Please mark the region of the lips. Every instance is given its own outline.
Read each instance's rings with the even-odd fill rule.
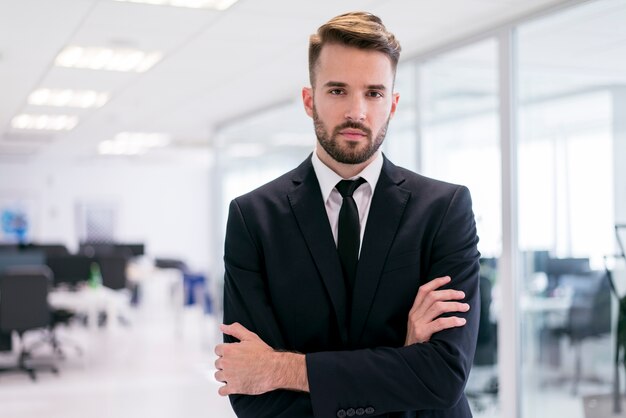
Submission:
[[[340,134],[345,137],[352,140],[359,140],[367,136],[366,133],[360,130],[354,129],[345,129],[340,131]]]

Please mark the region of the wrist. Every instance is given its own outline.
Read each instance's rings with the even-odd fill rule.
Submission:
[[[296,391],[309,392],[308,381],[306,370],[306,366],[305,355],[299,353],[289,352],[275,352],[273,361],[272,374],[273,378],[271,384],[272,390],[281,389]]]

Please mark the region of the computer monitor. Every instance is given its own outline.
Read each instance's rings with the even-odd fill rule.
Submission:
[[[27,251],[13,252],[0,252],[0,275],[12,267],[35,266],[41,266],[45,264],[45,256],[44,252],[36,250],[25,250]]]
[[[550,276],[559,276],[569,274],[581,274],[589,272],[590,270],[589,258],[551,258],[547,260],[546,273]]]
[[[590,272],[590,264],[588,258],[550,258],[547,260],[546,271],[548,282],[547,293],[551,293],[555,289],[560,286],[561,282],[560,281],[561,276],[570,275],[582,275]]]
[[[62,244],[52,243],[45,243],[47,244],[39,243],[34,243],[29,246],[30,248],[43,251],[47,256],[60,255],[68,255],[69,252],[66,246]]]
[[[142,243],[117,243],[113,245],[115,246],[116,252],[120,253],[127,254],[133,257],[140,256],[145,254],[145,245]]]
[[[548,264],[550,259],[549,251],[545,250],[536,250],[532,252],[532,265],[534,272],[547,272],[548,268]]]
[[[88,281],[91,271],[91,265],[94,260],[88,256],[82,255],[52,255],[47,258],[46,263],[53,273],[53,281],[55,286],[65,284],[71,286],[75,286],[80,283]]]
[[[14,252],[19,251],[19,244],[5,243],[0,243],[0,253],[10,252]]]
[[[90,257],[94,257],[100,255],[110,255],[115,253],[115,247],[113,243],[91,242],[81,242],[79,245],[79,253]]]

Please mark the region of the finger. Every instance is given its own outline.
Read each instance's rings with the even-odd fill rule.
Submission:
[[[443,318],[439,318],[431,323],[430,326],[432,333],[431,335],[437,332],[447,329],[464,326],[466,324],[466,320],[464,318],[456,317],[445,317]]]
[[[432,292],[437,300],[447,301],[454,300],[461,300],[465,298],[465,293],[462,291],[451,289],[444,289],[442,290],[437,290]]]
[[[216,381],[225,383],[225,376],[223,371],[219,370],[214,373],[214,377]]]
[[[425,312],[429,310],[435,305],[442,302],[452,301],[462,299],[466,296],[464,292],[451,289],[447,289],[443,290],[432,291],[429,293],[424,295],[421,303],[413,306],[416,308],[409,312],[412,313],[421,313]],[[466,310],[460,310],[464,312]]]
[[[442,276],[444,277],[440,277],[433,279],[430,281],[421,286],[422,289],[423,287],[426,291],[430,291],[435,290],[447,284],[451,281],[451,277],[449,276]]]
[[[217,356],[222,357],[224,354],[224,348],[225,344],[217,344],[214,351]]]
[[[447,276],[436,278],[421,286],[420,287],[417,294],[412,307],[410,311],[414,311],[417,310],[429,293],[443,286],[451,281],[451,277]]]
[[[218,390],[218,394],[221,396],[226,396],[230,394],[231,394],[228,384],[227,384],[223,386],[221,386]]]
[[[426,324],[430,323],[443,314],[450,313],[465,312],[469,311],[470,307],[468,304],[464,303],[456,302],[438,301],[429,306],[425,309],[410,312],[408,317],[410,322],[419,327],[418,323]]]
[[[220,326],[222,333],[226,334],[236,338],[241,341],[247,341],[251,340],[258,339],[258,336],[254,333],[245,328],[245,327],[237,322],[229,325],[223,324]]]
[[[223,361],[222,358],[218,358],[215,362],[214,364],[216,369],[218,370],[222,370],[223,369],[222,364]]]
[[[428,312],[432,315],[432,318],[435,318],[440,315],[445,313],[458,312],[467,312],[470,308],[469,304],[465,303],[453,302],[448,302],[442,301],[436,303],[432,305]]]

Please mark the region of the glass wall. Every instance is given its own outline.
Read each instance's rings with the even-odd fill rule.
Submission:
[[[626,295],[626,261],[612,257],[616,252],[615,225],[626,223],[626,0],[599,0],[582,2],[510,24],[477,41],[430,52],[428,57],[405,61],[399,66],[395,89],[401,94],[399,109],[391,124],[382,150],[395,163],[428,176],[468,186],[472,194],[483,260],[481,274],[483,306],[479,344],[467,391],[475,417],[550,417],[556,415],[577,418],[607,417],[614,367],[612,362],[616,311],[604,272],[605,259],[610,267],[623,266],[614,281],[620,292]],[[312,124],[298,100],[248,116],[221,128],[216,137],[217,169],[222,211],[219,227],[224,228],[228,201],[295,167],[313,150],[315,139]],[[515,329],[515,323],[498,324],[498,317],[517,318],[521,339],[509,338],[497,342],[496,329]],[[501,185],[509,176],[518,180],[511,189],[516,206],[503,205]],[[502,269],[498,278],[497,259],[514,260],[519,256],[519,273],[515,278]],[[506,105],[509,90],[517,91],[512,120],[508,120]],[[498,365],[496,345],[502,353],[519,352],[519,363],[502,355]],[[513,149],[513,165],[502,159],[501,146]],[[519,239],[509,228],[503,228],[503,219],[512,219]],[[512,33],[514,40],[511,57],[503,47]],[[513,136],[500,127],[509,124],[518,128]],[[513,79],[503,62],[513,61]],[[216,249],[223,246],[223,231],[217,238]],[[511,289],[512,283],[519,292],[499,292],[499,288]],[[626,242],[626,226],[620,230]],[[516,86],[506,85],[512,78]]]
[[[417,126],[416,85],[416,66],[411,63],[398,65],[395,87],[395,91],[400,94],[400,98],[396,113],[394,117],[390,122],[386,139],[382,147],[384,154],[396,165],[415,171],[419,169],[419,148]]]
[[[470,380],[467,389],[472,409],[477,417],[493,415],[497,409],[497,324],[497,312],[491,309],[497,281],[495,273],[496,261],[501,251],[501,232],[500,161],[498,107],[497,43],[495,39],[488,39],[427,60],[419,66],[419,80],[422,145],[420,156],[424,175],[446,181],[465,185],[470,189],[480,242],[479,249],[483,257],[481,276],[481,300],[483,307],[480,323],[477,350]]]
[[[615,222],[624,219],[623,203],[614,191],[624,188],[624,177],[618,175],[617,161],[624,161],[622,122],[626,117],[626,109],[620,103],[626,81],[626,1],[609,0],[589,3],[521,25],[518,31],[518,127],[519,247],[522,263],[520,276],[522,333],[522,408],[524,417],[551,417],[557,414],[573,417],[608,416],[613,378],[613,341],[611,316],[616,313],[611,308],[612,295],[604,270],[604,257],[615,252]]]
[[[231,200],[268,182],[299,165],[312,151],[315,145],[315,139],[312,120],[306,115],[301,102],[292,101],[268,109],[229,125],[220,130],[216,138],[217,155],[216,172],[220,178],[219,190],[221,190],[220,200],[222,233],[220,237],[221,243],[217,248],[222,248],[228,206]]]

